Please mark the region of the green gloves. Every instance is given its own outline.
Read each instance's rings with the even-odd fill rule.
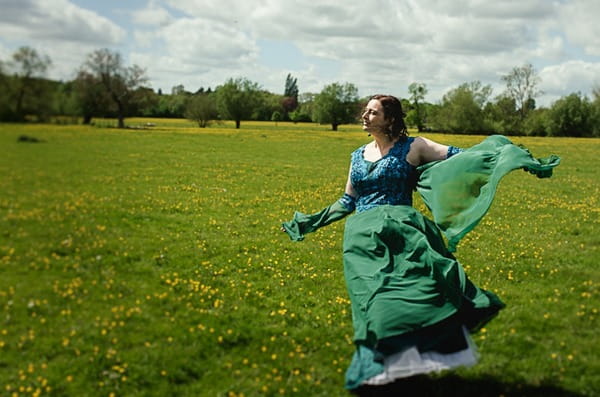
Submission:
[[[523,167],[524,171],[525,171],[537,176],[539,178],[546,178],[551,177],[553,172],[553,168],[560,163],[560,159],[557,155],[552,155],[547,158],[537,158],[535,163],[531,165]]]
[[[304,214],[299,212],[295,212],[293,220],[282,223],[282,227],[289,236],[292,241],[302,241],[305,234],[315,231],[321,227],[328,225],[343,218],[354,211],[355,207],[355,198],[345,193],[344,196],[329,206],[318,212],[313,214]]]

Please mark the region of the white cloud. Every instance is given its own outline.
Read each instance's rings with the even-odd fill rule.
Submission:
[[[533,42],[533,48],[530,54],[534,57],[551,61],[558,61],[566,56],[565,40],[561,36],[557,34],[553,30],[541,29],[538,33],[537,40]]]
[[[564,5],[561,15],[561,22],[567,36],[573,43],[582,47],[588,55],[600,56],[600,24],[597,22],[600,15],[600,3],[596,0],[572,0]]]
[[[40,55],[48,55],[53,62],[47,73],[48,77],[64,80],[72,79],[76,73],[76,69],[84,62],[86,54],[100,47],[109,47],[119,45],[126,37],[126,31],[108,19],[96,13],[73,4],[67,0],[3,0],[0,16],[0,35],[5,46],[10,49],[10,56],[2,56],[2,60],[9,58],[19,46],[28,46],[37,50]]]
[[[0,34],[4,37],[18,37],[22,40],[27,39],[34,41],[47,43],[53,41],[88,43],[98,45],[111,45],[118,44],[125,36],[125,30],[109,20],[95,13],[77,6],[66,0],[5,0],[2,5],[2,13],[0,13]]]
[[[444,0],[426,0],[421,2],[425,8],[433,10],[440,14],[450,15],[456,17],[464,17],[462,16],[481,18],[499,19],[503,20],[510,19],[533,20],[544,18],[552,15],[554,7],[553,3],[546,0],[508,0],[498,1],[476,0],[456,0],[451,2]]]
[[[585,95],[589,95],[593,88],[600,86],[600,62],[592,63],[575,60],[566,62],[561,64],[549,66],[540,71],[541,82],[540,87],[544,92],[544,100],[548,103],[561,97],[572,93],[579,92]]]
[[[222,83],[226,78],[235,77],[244,72],[257,67],[256,63],[259,50],[255,41],[248,35],[231,24],[227,24],[217,21],[198,18],[182,18],[154,31],[138,31],[135,35],[139,43],[145,46],[151,45],[152,51],[136,52],[132,54],[131,61],[147,68],[147,72],[151,79],[157,79],[161,82],[171,81],[158,86],[164,89],[182,83],[189,89],[194,90],[202,86],[207,87]]]
[[[174,18],[167,10],[156,3],[156,1],[150,1],[146,8],[133,12],[133,22],[138,25],[148,26],[151,27],[164,26],[169,24],[173,22]]]

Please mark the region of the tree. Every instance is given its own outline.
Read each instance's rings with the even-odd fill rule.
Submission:
[[[51,63],[50,57],[39,55],[36,50],[29,47],[21,47],[13,56],[13,61],[16,67],[17,86],[15,110],[17,117],[23,118],[25,105],[28,96],[39,98],[40,91],[44,91],[40,82],[35,79],[44,75]]]
[[[594,119],[593,106],[587,97],[583,96],[579,93],[573,93],[569,95],[561,98],[553,103],[548,113],[548,134],[554,136],[565,136],[580,137],[591,136],[594,129]]]
[[[185,111],[187,107],[187,104],[193,93],[185,90],[183,85],[180,85],[172,87],[171,94],[167,96],[167,111],[170,117],[177,117],[175,118],[185,117]]]
[[[491,86],[482,86],[478,80],[470,83],[465,83],[445,94],[439,107],[437,107],[430,118],[435,127],[443,131],[447,131],[455,133],[477,133],[482,132],[486,129],[485,124],[483,109],[492,91]]]
[[[280,102],[281,106],[286,114],[292,113],[292,112],[298,108],[298,102],[297,98],[291,97],[283,97]]]
[[[25,46],[19,48],[12,56],[12,60],[4,64],[0,72],[2,98],[0,102],[3,103],[2,118],[23,121],[28,113],[39,117],[44,118],[50,113],[52,103],[50,82],[42,78],[52,62],[48,56],[39,54],[35,49]]]
[[[6,73],[5,68],[4,62],[0,60],[0,120],[4,120],[9,119],[11,114],[10,107],[10,99],[8,95],[10,86],[9,83],[9,78]]]
[[[276,126],[277,126],[277,123],[282,120],[282,116],[280,112],[278,111],[274,111],[271,117],[271,121],[274,121]]]
[[[259,100],[251,116],[251,120],[270,121],[273,113],[277,111],[282,114],[286,112],[285,111],[282,105],[282,96],[278,94],[272,93],[266,90],[259,90]]]
[[[544,136],[548,135],[548,131],[549,119],[548,115],[550,110],[546,108],[538,108],[540,109],[535,109],[528,113],[527,117],[524,121],[522,128],[523,132],[527,135],[532,136]]]
[[[294,111],[298,106],[298,98],[299,92],[297,84],[297,79],[292,77],[289,73],[286,78],[284,94],[281,104],[286,114]]]
[[[313,112],[314,104],[314,100],[317,94],[311,93],[303,93],[298,95],[298,99],[299,105],[294,111],[289,113],[288,116],[293,123],[304,122],[312,122],[313,120],[312,116]]]
[[[531,64],[526,64],[520,67],[514,67],[510,73],[502,77],[502,81],[506,82],[506,95],[515,101],[517,111],[519,112],[521,120],[524,120],[530,110],[535,107],[535,97],[540,95],[541,91],[537,89],[537,86],[541,80],[537,75],[535,70]]]
[[[116,114],[119,128],[124,128],[124,118],[135,113],[139,106],[143,104],[146,100],[147,91],[142,89],[147,80],[144,70],[137,65],[133,65],[128,67],[124,66],[121,56],[118,52],[113,52],[108,49],[99,49],[88,55],[87,59],[79,72],[87,76],[82,82],[88,82],[91,90],[95,90],[99,84],[110,100]]]
[[[70,81],[65,83],[59,83],[55,90],[52,113],[56,115],[67,116],[71,116],[76,123],[78,114],[80,114],[76,95],[75,94],[75,85],[73,81]]]
[[[592,132],[594,137],[600,137],[600,86],[597,85],[593,88],[592,93],[594,99],[592,103],[592,111],[593,113],[592,118],[593,130]]]
[[[337,131],[339,124],[350,123],[356,121],[358,112],[358,89],[353,84],[349,83],[342,84],[338,83],[334,83],[324,87],[322,91],[315,97],[314,101],[313,116],[316,121],[323,124],[327,123],[332,125],[332,131]]]
[[[297,78],[293,78],[289,73],[286,78],[286,80],[284,94],[285,97],[293,97],[297,100],[299,93],[298,87],[297,84]]]
[[[592,90],[592,93],[594,97],[594,101],[599,101],[600,99],[600,85],[596,86],[594,86]]]
[[[253,113],[258,107],[261,101],[260,89],[258,84],[244,78],[238,78],[236,79],[230,78],[226,83],[216,88],[217,102],[217,108],[221,116],[235,121],[236,129],[240,129],[241,120],[245,120],[250,119]]]
[[[108,94],[104,88],[100,80],[89,72],[84,70],[80,70],[74,82],[74,93],[76,100],[79,113],[83,118],[83,124],[90,124],[93,117],[106,116],[111,106],[111,100]]]
[[[207,94],[198,94],[191,96],[187,103],[184,114],[187,119],[198,123],[199,127],[204,128],[208,126],[210,122],[218,117],[217,109],[214,96]]]
[[[424,130],[425,113],[425,109],[423,105],[424,98],[428,91],[425,84],[421,83],[413,82],[408,86],[412,108],[414,115],[410,116],[413,122],[417,127],[420,132]]]
[[[495,133],[510,135],[515,135],[519,133],[522,127],[522,121],[517,111],[514,99],[503,94],[495,98],[494,102],[488,102],[484,108],[484,116],[486,121],[486,125]]]
[[[479,81],[473,81],[471,82],[462,84],[459,88],[463,88],[471,94],[475,102],[481,110],[486,104],[489,100],[492,93],[492,89],[491,85],[484,85]]]

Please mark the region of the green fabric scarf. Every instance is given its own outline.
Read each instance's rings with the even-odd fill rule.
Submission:
[[[418,168],[420,175],[417,186],[417,190],[432,213],[433,219],[448,240],[448,249],[452,252],[456,251],[457,245],[462,238],[477,225],[488,210],[493,200],[500,179],[510,171],[521,168],[541,178],[551,177],[553,168],[560,164],[560,157],[553,155],[543,159],[535,159],[525,147],[515,145],[504,136],[495,135],[487,138],[482,142],[446,160],[428,163]]]

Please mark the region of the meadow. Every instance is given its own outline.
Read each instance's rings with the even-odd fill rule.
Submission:
[[[121,130],[80,125],[0,124],[0,396],[349,396],[343,387],[344,372],[353,353],[351,317],[341,261],[342,221],[309,235],[304,242],[292,242],[279,229],[281,221],[290,220],[295,210],[312,213],[335,201],[343,192],[351,151],[370,140],[357,126],[341,126],[339,132],[328,131],[327,125],[244,122],[238,131],[229,122],[202,130],[183,120],[127,120],[132,125],[154,124],[151,128]],[[416,380],[421,396],[589,396],[600,395],[599,287],[600,205],[600,139],[512,137],[513,142],[526,145],[537,158],[557,153],[563,160],[551,179],[539,179],[522,171],[513,172],[503,179],[490,211],[478,227],[461,242],[456,254],[474,283],[496,292],[508,305],[496,319],[474,336],[481,356],[478,366]],[[483,136],[426,134],[434,140],[463,147],[479,143]],[[17,142],[23,134],[42,142]],[[416,194],[415,205],[426,212]]]

